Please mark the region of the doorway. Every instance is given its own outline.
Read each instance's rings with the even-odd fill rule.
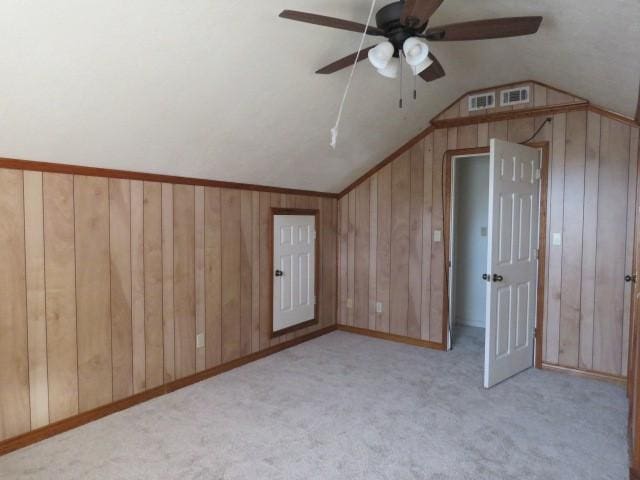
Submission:
[[[451,345],[454,349],[458,342],[471,342],[484,341],[486,301],[486,281],[482,279],[487,263],[488,210],[489,196],[489,153],[475,155],[454,157],[452,164],[452,186],[451,259],[450,296],[451,300],[450,315]]]
[[[445,247],[448,278],[447,328],[449,348],[455,347],[456,342],[469,341],[480,344],[485,351],[484,384],[489,387],[531,366],[541,367],[545,264],[548,159],[548,142],[522,145],[492,139],[489,147],[446,151],[444,171],[445,236]],[[482,328],[485,334],[482,342]]]

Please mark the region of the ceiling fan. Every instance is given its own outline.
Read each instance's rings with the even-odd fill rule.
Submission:
[[[331,74],[367,57],[379,73],[390,78],[395,78],[400,68],[400,56],[404,56],[414,75],[419,75],[424,81],[432,81],[445,76],[445,70],[429,49],[427,42],[438,41],[455,41],[489,39],[528,35],[536,33],[542,21],[542,16],[511,17],[472,21],[427,28],[430,17],[445,0],[400,0],[383,7],[376,12],[376,26],[366,26],[366,33],[373,36],[386,37],[387,40],[376,46],[371,46],[340,59],[316,71],[317,74]],[[288,19],[361,33],[365,32],[365,24],[299,11],[285,10],[278,16]]]

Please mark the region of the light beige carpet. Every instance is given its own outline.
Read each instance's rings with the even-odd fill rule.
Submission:
[[[477,335],[462,336],[452,352],[439,352],[345,333],[335,332],[241,368],[108,417],[0,458],[0,479],[370,479],[497,480],[501,479],[614,480],[627,479],[626,402],[624,389],[611,384],[537,370],[528,371],[487,391],[482,386],[482,341]]]

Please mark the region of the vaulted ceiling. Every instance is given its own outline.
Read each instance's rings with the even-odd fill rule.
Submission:
[[[427,126],[429,119],[466,90],[532,78],[569,91],[602,106],[632,117],[635,113],[640,77],[640,2],[636,0],[446,0],[433,17],[430,25],[494,17],[529,15],[545,16],[539,33],[530,37],[470,42],[432,43],[432,48],[447,72],[446,78],[427,84],[418,79],[418,100],[411,99],[412,84],[405,81],[405,109],[398,109],[399,82],[380,77],[366,61],[359,64],[345,108],[336,150],[329,146],[330,135],[349,70],[326,76],[313,74],[316,69],[358,49],[359,34],[283,20],[276,15],[285,7],[365,22],[370,5],[370,0],[189,0],[62,0],[56,1],[6,0],[0,3],[0,156],[336,192]],[[378,37],[369,37],[364,46],[375,44]],[[391,2],[377,0],[376,8]]]

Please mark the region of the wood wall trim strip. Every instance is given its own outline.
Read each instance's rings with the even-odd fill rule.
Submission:
[[[163,385],[74,416],[18,436],[0,442],[0,456],[43,440],[114,413],[146,401],[177,390],[279,352],[283,350],[326,334],[336,330],[336,326],[332,325],[271,347],[266,349],[237,359]]]
[[[76,165],[0,157],[0,168],[57,173],[114,178],[186,185],[214,187],[243,190],[267,192],[320,197],[337,198],[339,194],[328,192],[322,192],[292,188],[276,187],[253,184],[188,177],[175,176],[132,171],[91,167]]]
[[[598,380],[605,381],[623,386],[626,386],[628,378],[615,375],[607,374],[599,372],[587,370],[580,370],[575,368],[567,367],[546,363],[542,362],[541,368],[545,370],[562,373]]]
[[[640,87],[639,85],[639,90],[637,104],[635,118],[635,123],[636,121],[639,125],[640,123]]]
[[[428,348],[442,351],[446,350],[446,346],[440,343],[398,335],[377,331],[344,325],[338,325],[337,330],[371,337],[415,346]]]

